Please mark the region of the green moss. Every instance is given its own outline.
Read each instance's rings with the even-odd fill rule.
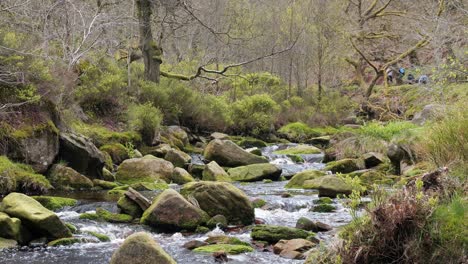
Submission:
[[[70,231],[72,234],[76,234],[78,230],[77,227],[70,223],[66,222],[65,225]]]
[[[114,163],[119,164],[124,160],[130,158],[129,155],[127,148],[123,145],[119,143],[109,143],[111,144],[107,144],[100,147],[100,150],[109,154],[111,158]]]
[[[95,232],[89,231],[85,232],[97,238],[102,242],[109,242],[110,240],[110,238],[106,235]]]
[[[113,189],[119,187],[118,183],[105,181],[104,180],[94,179],[93,182],[94,186],[98,186],[104,189]]]
[[[335,206],[334,206],[330,204],[319,204],[315,206],[314,207],[312,211],[314,212],[325,213],[330,212],[334,212],[336,210]]]
[[[234,138],[236,137],[230,137],[235,143],[244,148],[251,148],[255,147],[260,148],[267,147],[267,143],[259,139],[254,138],[250,137],[240,137]]]
[[[165,190],[169,188],[169,185],[165,182],[141,182],[137,183],[134,183],[129,186],[138,191],[148,191]]]
[[[299,155],[295,155],[289,154],[290,155],[286,155],[295,163],[304,163],[304,159]]]
[[[207,227],[203,226],[197,226],[196,231],[195,229],[195,233],[204,234],[210,231],[211,230]]]
[[[239,238],[227,236],[225,235],[222,235],[218,236],[213,236],[206,239],[205,242],[209,244],[223,244],[236,245],[240,245],[251,246],[250,243],[240,240]]]
[[[266,201],[262,199],[258,198],[256,200],[255,198],[252,202],[252,203],[255,209],[256,208],[260,208],[264,206],[265,204],[266,206]]]
[[[132,221],[132,216],[125,214],[115,214],[108,211],[102,208],[97,208],[96,211],[96,213],[99,217],[108,222],[115,223],[128,223]]]
[[[100,217],[95,213],[82,213],[81,215],[80,213],[79,219],[95,220],[98,220]]]
[[[124,195],[126,192],[126,190],[119,190],[113,189],[111,190],[110,190],[106,193],[109,195],[115,196],[119,196],[119,197]]]
[[[283,150],[275,151],[274,154],[289,155],[311,154],[317,154],[321,153],[321,150],[313,146],[307,145],[299,145],[297,146],[288,148]]]
[[[320,197],[319,199],[314,201],[314,204],[332,204],[333,202],[333,200],[331,198],[327,197]]]
[[[98,124],[88,124],[76,122],[72,124],[72,128],[79,133],[84,135],[92,139],[94,143],[98,146],[100,146],[111,143],[116,143],[125,144],[129,142],[133,143],[136,147],[140,144],[142,140],[140,135],[135,132],[116,132],[109,129]]]
[[[40,193],[45,192],[52,188],[52,186],[48,180],[42,175],[35,173],[33,169],[30,166],[23,164],[11,162],[6,156],[0,156],[0,175],[4,177],[4,178],[0,180],[0,194],[6,194],[14,191],[30,193]]]
[[[275,243],[283,239],[288,240],[292,239],[301,238],[305,239],[309,236],[315,234],[301,229],[288,227],[268,225],[257,225],[253,227],[251,234],[252,239],[257,240],[266,241],[271,243]]]
[[[285,188],[303,188],[303,183],[307,180],[311,180],[325,175],[325,173],[320,171],[314,170],[308,170],[301,172],[294,175],[291,179],[286,185]]]
[[[334,161],[327,163],[326,167],[323,169],[326,171],[331,171],[334,173],[350,173],[360,169],[362,166],[362,161],[355,159],[341,159],[343,160]]]
[[[32,199],[33,198],[40,203],[45,207],[50,210],[55,211],[60,209],[66,206],[74,206],[77,204],[77,200],[69,198],[60,197],[44,196],[32,196]]]
[[[32,125],[23,125],[22,127],[13,129],[11,134],[9,135],[14,139],[19,140],[33,137],[36,133],[41,133],[45,131],[48,131],[58,135],[59,131],[53,123],[53,122],[49,120],[49,121],[39,124],[31,126]]]
[[[48,243],[48,246],[54,247],[59,246],[66,246],[78,243],[82,243],[84,241],[80,238],[76,238],[72,237],[73,238],[63,238],[55,240],[52,241]]]
[[[139,218],[142,216],[143,212],[143,211],[138,204],[128,198],[124,195],[125,196],[120,197],[117,203],[117,205],[123,213],[130,215],[135,218]]]
[[[199,247],[193,250],[194,252],[201,253],[211,253],[218,252],[222,251],[228,254],[234,254],[232,255],[239,254],[248,252],[252,252],[254,250],[251,246],[239,245],[220,244],[216,244],[214,245],[210,245]]]

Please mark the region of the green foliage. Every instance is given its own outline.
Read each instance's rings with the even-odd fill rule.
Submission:
[[[151,145],[155,134],[160,127],[161,123],[163,119],[163,116],[160,110],[149,103],[145,104],[131,106],[128,111],[128,118],[129,126],[134,130],[138,131],[142,136],[143,141],[147,144]]]
[[[7,194],[14,191],[28,193],[42,193],[47,191],[53,188],[49,182],[43,175],[37,174],[34,171],[30,166],[23,164],[11,162],[6,156],[0,156],[0,194]]]
[[[139,145],[142,139],[140,135],[136,132],[131,131],[123,132],[119,132],[113,131],[101,125],[97,124],[88,124],[80,122],[73,122],[72,125],[73,129],[79,133],[84,135],[92,139],[93,143],[99,147],[106,144],[115,143],[126,144],[130,142],[135,145]]]
[[[410,129],[418,128],[417,126],[410,122],[402,121],[393,121],[395,122],[390,122],[386,124],[376,123],[378,122],[372,122],[365,125],[359,128],[356,132],[360,135],[382,140],[389,141],[394,137]]]
[[[272,125],[279,110],[278,104],[267,94],[262,94],[243,98],[243,99],[236,102],[232,105],[232,119],[236,126],[236,130],[246,131],[254,135],[260,135],[270,131]]]

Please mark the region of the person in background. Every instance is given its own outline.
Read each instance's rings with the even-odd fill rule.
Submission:
[[[389,83],[393,83],[393,70],[390,68],[389,67],[386,71],[387,77],[387,82]]]
[[[410,75],[409,73],[407,79],[409,84],[414,84],[416,80],[415,79],[414,75],[410,73]]]
[[[419,84],[427,84],[429,79],[428,80],[428,76],[427,75],[424,75],[420,76],[420,77],[418,81]]]

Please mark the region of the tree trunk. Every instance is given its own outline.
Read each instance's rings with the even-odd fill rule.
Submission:
[[[151,27],[151,15],[152,13],[150,0],[137,0],[138,16],[139,24],[140,42],[140,46],[142,54],[144,60],[145,72],[145,79],[152,82],[159,83],[160,79],[160,65],[162,62],[161,58],[162,54],[162,50],[153,39]]]

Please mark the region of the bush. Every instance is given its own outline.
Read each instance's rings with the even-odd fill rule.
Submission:
[[[255,135],[260,135],[269,132],[277,114],[279,111],[279,106],[270,96],[266,94],[254,95],[249,97],[245,97],[241,100],[234,103],[232,107],[232,119],[235,126],[233,130],[240,132],[244,132]]]
[[[148,103],[147,104],[131,106],[128,111],[128,118],[129,126],[140,133],[144,142],[149,145],[151,145],[153,141],[155,134],[160,127],[163,117],[161,111],[157,108]]]

